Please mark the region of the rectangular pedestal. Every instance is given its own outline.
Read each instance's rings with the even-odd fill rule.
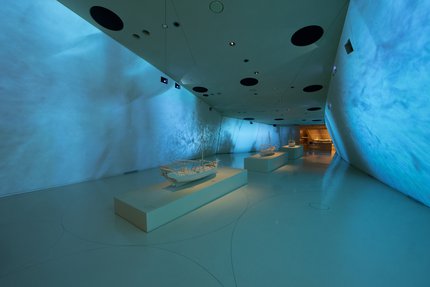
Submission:
[[[246,184],[247,184],[247,171],[242,169],[223,168],[219,168],[217,174],[211,177],[193,182],[177,187],[173,187],[170,182],[166,182],[156,185],[123,194],[115,197],[114,202],[115,213],[146,232],[149,232],[158,227],[208,203]]]
[[[273,155],[269,156],[265,156],[263,157],[259,154],[254,155],[250,157],[245,158],[244,161],[244,168],[251,171],[268,172],[272,171],[282,166],[286,163],[287,159],[286,158],[286,154],[283,152],[277,152]]]
[[[303,156],[303,146],[301,145],[295,145],[294,147],[290,147],[287,145],[280,147],[280,150],[285,152],[288,154],[287,157],[289,159],[295,159],[299,158]]]

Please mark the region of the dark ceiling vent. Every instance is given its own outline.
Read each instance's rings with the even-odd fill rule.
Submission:
[[[106,8],[99,6],[94,6],[90,8],[90,14],[93,19],[101,26],[107,29],[114,31],[119,31],[123,29],[124,25],[123,21],[122,20],[117,14],[110,10]]]
[[[345,44],[344,46],[347,53],[348,54],[352,53],[354,50],[351,42],[349,38],[348,40]]]
[[[193,91],[200,93],[205,93],[209,90],[207,88],[203,87],[195,86],[197,87],[193,87]]]
[[[306,46],[312,44],[316,42],[322,37],[324,33],[324,29],[320,26],[315,25],[311,25],[302,28],[298,30],[292,35],[291,40],[292,44],[296,45],[297,46]]]
[[[257,84],[258,84],[258,80],[254,78],[245,78],[241,80],[240,83],[245,86],[253,86]]]
[[[277,121],[281,121],[285,119],[281,118],[276,118],[273,120]]]
[[[255,118],[250,117],[246,117],[242,119],[244,120],[251,121],[255,120]]]
[[[304,92],[315,92],[320,90],[324,87],[321,85],[310,85],[304,88],[303,89]]]
[[[309,111],[317,111],[323,109],[320,107],[312,107],[307,109]]]

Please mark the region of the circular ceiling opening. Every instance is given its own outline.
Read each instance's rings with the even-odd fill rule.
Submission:
[[[310,85],[304,88],[303,89],[304,92],[315,92],[320,90],[324,87],[321,85]]]
[[[254,78],[245,78],[241,80],[240,83],[245,86],[253,86],[257,84],[258,84],[258,80]]]
[[[204,93],[208,91],[208,89],[204,87],[201,87],[197,86],[193,88],[193,91],[200,93]]]
[[[117,14],[110,10],[106,8],[99,6],[94,6],[90,8],[90,14],[93,19],[100,25],[105,28],[114,31],[119,31],[123,29],[124,25],[123,21],[122,20]]]
[[[285,119],[281,118],[276,118],[273,120],[277,121],[281,121]]]
[[[245,120],[252,121],[256,119],[251,117],[250,117],[246,117],[242,119]]]
[[[323,109],[320,107],[312,107],[307,109],[309,111],[317,111]]]
[[[210,11],[212,11],[214,13],[218,14],[223,12],[224,8],[224,6],[222,2],[220,1],[212,1],[211,3],[210,1],[209,7]]]
[[[302,28],[298,30],[292,35],[291,40],[292,44],[296,45],[297,46],[306,46],[314,43],[319,40],[322,36],[324,32],[323,28],[320,26],[315,25],[311,25]]]
[[[151,35],[149,34],[151,33],[147,30],[142,30],[142,33],[147,36]]]

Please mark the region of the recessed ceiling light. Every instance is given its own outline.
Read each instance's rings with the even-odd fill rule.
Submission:
[[[173,25],[176,27],[180,27],[180,23],[178,22],[173,22]]]
[[[247,62],[251,61],[248,59],[244,59],[243,62],[247,63]]]
[[[255,71],[254,74],[257,75],[260,73],[257,71]]]
[[[312,107],[307,109],[309,111],[315,111],[323,109],[320,107]]]
[[[212,1],[211,3],[210,1],[209,7],[210,11],[212,11],[214,13],[219,14],[223,12],[224,8],[224,4],[220,1]]]
[[[256,119],[251,117],[250,117],[246,117],[242,119],[244,120],[248,120],[251,121]]]
[[[142,30],[142,33],[147,36],[151,35],[149,34],[151,33],[147,30]]]
[[[227,44],[230,44],[228,45],[232,47],[236,45],[237,44],[233,41],[231,41]]]
[[[137,39],[140,39],[140,36],[137,34],[132,34],[133,37]]]
[[[168,25],[166,24],[162,24],[162,28],[165,29],[169,28],[168,27]]]

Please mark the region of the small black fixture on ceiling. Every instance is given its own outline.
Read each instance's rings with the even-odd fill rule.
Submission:
[[[307,109],[309,111],[315,111],[323,109],[320,107],[312,107]]]
[[[133,37],[137,39],[140,39],[140,36],[137,34],[132,34]]]
[[[197,87],[193,87],[193,91],[200,93],[205,93],[209,90],[208,89],[204,87],[196,86]]]
[[[247,62],[251,61],[248,59],[244,59],[243,62],[247,63]]]
[[[168,79],[162,76],[160,78],[160,82],[165,83],[163,84],[168,84]]]
[[[176,27],[180,27],[180,23],[178,22],[173,22],[173,25]]]
[[[253,124],[252,120],[251,122],[250,120],[250,124]]]
[[[233,47],[237,44],[233,41],[231,41],[227,44],[229,44],[229,46]]]
[[[277,124],[274,124],[271,126],[276,127],[277,127]]]
[[[321,85],[310,85],[304,88],[303,89],[304,92],[315,92],[320,90],[324,87]]]
[[[273,120],[277,121],[281,121],[285,119],[281,118],[276,118]]]
[[[213,107],[209,107],[209,111],[212,111],[213,109]]]
[[[348,54],[352,53],[354,50],[351,42],[349,38],[348,40],[345,44],[344,46],[347,53]]]
[[[122,20],[117,14],[110,10],[104,7],[98,6],[94,6],[90,8],[90,14],[91,16],[94,20],[96,22],[101,26],[107,29],[114,31],[119,31],[123,29],[124,25],[123,21]]]
[[[147,36],[150,36],[150,32],[147,30],[142,30],[142,33]]]
[[[292,35],[291,40],[292,44],[296,45],[297,46],[306,46],[312,44],[316,42],[322,37],[324,33],[324,29],[320,26],[315,25],[311,25],[302,28],[298,30]]]
[[[255,120],[255,118],[251,117],[246,117],[242,119],[244,120],[251,121]]]
[[[177,83],[175,81],[175,87],[176,89],[180,89],[182,87]]]
[[[323,120],[319,119],[315,119],[311,121],[315,122],[321,122]]]
[[[203,94],[202,96],[206,97],[210,96],[208,94]]]

